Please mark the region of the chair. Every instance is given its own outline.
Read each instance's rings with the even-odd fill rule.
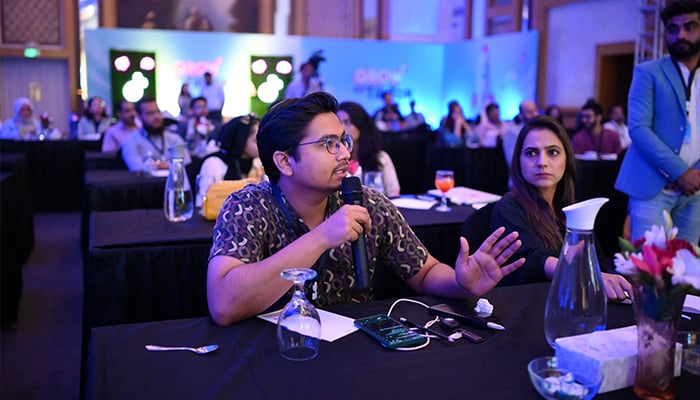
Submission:
[[[259,181],[252,179],[241,179],[239,180],[226,180],[212,183],[209,187],[206,196],[203,197],[202,202],[202,208],[205,220],[215,220],[217,217],[224,202],[231,193],[241,189],[249,183],[256,183]]]
[[[466,238],[468,240],[470,249],[470,255],[474,253],[492,232],[490,226],[491,216],[495,203],[488,203],[488,204],[479,209],[467,217],[460,231],[461,236]]]

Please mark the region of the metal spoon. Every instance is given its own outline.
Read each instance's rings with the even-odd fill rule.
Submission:
[[[193,348],[195,347],[172,347],[153,345],[145,345],[145,349],[149,351],[175,351],[182,350],[189,351],[193,352],[197,354],[206,354],[214,351],[218,348],[218,344],[214,344]]]

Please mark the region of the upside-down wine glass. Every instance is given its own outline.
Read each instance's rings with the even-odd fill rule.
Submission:
[[[454,172],[450,170],[437,170],[435,174],[435,184],[436,188],[440,190],[442,194],[441,199],[441,203],[436,209],[436,211],[445,212],[451,211],[451,208],[447,205],[446,192],[447,192],[454,187]]]
[[[281,356],[286,359],[294,361],[303,361],[313,359],[318,353],[321,330],[321,321],[318,313],[313,304],[306,299],[304,292],[304,285],[305,281],[313,279],[318,275],[315,270],[304,268],[285,269],[281,274],[282,278],[293,281],[294,291],[291,299],[279,314],[277,330],[278,343]]]

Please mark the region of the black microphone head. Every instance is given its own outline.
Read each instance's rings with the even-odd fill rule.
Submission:
[[[361,204],[362,201],[363,191],[361,182],[359,178],[354,176],[350,176],[343,179],[341,189],[342,197],[344,204]]]

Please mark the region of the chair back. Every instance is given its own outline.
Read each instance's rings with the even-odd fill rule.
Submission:
[[[249,183],[256,183],[259,181],[252,179],[242,179],[238,180],[226,180],[212,183],[209,187],[206,194],[202,200],[202,212],[205,219],[215,221],[224,202],[231,193],[241,189]]]
[[[470,251],[470,255],[475,252],[492,232],[490,226],[491,216],[495,203],[489,203],[468,216],[463,224],[460,232],[461,236],[466,238],[469,244]]]

